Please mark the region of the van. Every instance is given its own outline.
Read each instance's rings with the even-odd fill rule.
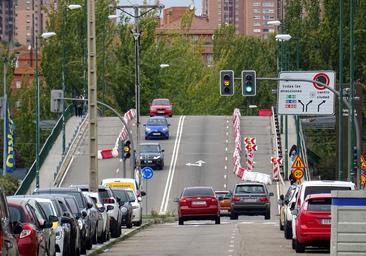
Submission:
[[[355,184],[352,182],[343,181],[325,180],[320,180],[316,181],[304,181],[299,187],[296,200],[294,209],[300,209],[305,199],[308,195],[317,194],[330,194],[334,190],[355,190]],[[292,215],[292,246],[294,250],[296,246],[295,244],[296,238],[296,215]]]
[[[141,197],[140,189],[138,183],[135,179],[131,178],[108,178],[102,180],[102,184],[103,186],[107,186],[111,188],[129,188],[133,190],[137,196],[137,197]]]

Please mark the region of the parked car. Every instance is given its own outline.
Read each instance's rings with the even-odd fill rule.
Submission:
[[[109,240],[110,238],[110,217],[108,213],[107,214],[107,209],[103,202],[101,196],[97,193],[99,192],[84,192],[82,193],[87,193],[90,197],[93,200],[102,216],[102,223],[103,221],[102,228],[102,233],[100,237],[98,237],[98,243],[102,243]]]
[[[127,190],[133,191],[131,189],[127,188],[112,188],[113,193],[115,194],[118,199],[120,207],[122,214],[122,224],[126,226],[128,228],[132,228],[133,223],[132,223],[134,215],[133,214],[133,208],[132,203],[135,202],[135,199],[130,197]]]
[[[328,194],[335,190],[355,190],[355,184],[351,182],[343,181],[325,180],[321,181],[305,181],[299,186],[299,190],[297,194],[295,208],[293,209],[300,209],[305,199],[308,195],[317,194]],[[295,249],[296,239],[296,221],[297,215],[291,214],[292,220],[292,248]]]
[[[132,221],[133,225],[137,226],[141,226],[142,222],[142,212],[143,208],[141,204],[142,199],[141,196],[137,196],[134,190],[130,189],[126,189],[127,192],[129,196],[130,202],[132,206],[133,212],[133,217]],[[145,191],[141,191],[141,195],[143,196],[145,195]]]
[[[17,243],[20,255],[55,255],[55,245],[56,241],[55,234],[52,229],[52,222],[58,217],[54,216],[49,220],[48,220],[44,211],[37,201],[31,198],[15,198],[7,197],[8,202],[11,222],[22,223],[22,232],[17,237]]]
[[[0,223],[1,221],[0,230],[0,251],[8,256],[15,256],[19,255],[17,240],[16,236],[20,235],[22,231],[22,224],[16,221],[12,222],[10,216],[8,204],[3,192],[0,190]]]
[[[93,244],[97,244],[101,239],[103,230],[103,219],[102,215],[93,199],[85,192],[82,193],[84,194],[87,201],[87,202],[94,206],[88,209],[90,217],[91,217],[91,222],[93,229],[92,227],[91,232],[92,240]]]
[[[297,216],[295,225],[296,229],[296,234],[295,249],[297,253],[301,253],[305,251],[305,247],[310,245],[313,246],[323,246],[330,247],[331,223],[331,194],[313,194],[307,196],[304,202],[300,208],[293,210],[293,214]]]
[[[145,140],[157,138],[158,139],[169,139],[169,127],[170,125],[165,117],[161,116],[157,116],[153,117],[149,117],[145,125]]]
[[[54,188],[36,189],[32,194],[56,194],[69,195],[75,199],[69,197],[65,197],[66,202],[68,203],[71,210],[78,220],[79,225],[81,232],[81,254],[85,254],[87,249],[92,249],[92,238],[90,232],[91,228],[91,222],[90,217],[88,214],[87,209],[92,207],[92,205],[88,204],[81,190],[77,188],[73,188],[69,187],[70,188]]]
[[[232,195],[230,191],[215,191],[215,193],[216,197],[219,202],[220,210],[220,215],[223,216],[229,216],[230,214],[231,203]]]
[[[108,178],[102,180],[102,184],[103,186],[107,186],[113,189],[114,188],[129,188],[133,190],[137,196],[138,197],[144,196],[145,194],[145,192],[140,190],[140,188],[139,184],[137,180],[132,178]]]
[[[220,224],[220,214],[219,203],[215,196],[214,190],[210,187],[185,187],[179,199],[175,199],[178,203],[178,213],[179,219],[178,221],[179,225],[184,225],[184,221],[191,220],[214,220],[216,224]]]
[[[164,149],[162,149],[159,143],[141,143],[140,146],[140,158],[141,166],[142,168],[148,166],[153,168],[156,169],[162,170],[164,167]]]
[[[165,98],[159,98],[157,99],[153,99],[152,103],[150,105],[149,112],[150,116],[153,116],[160,115],[172,117],[173,113],[173,109],[172,104],[171,104],[169,99]]]
[[[268,192],[268,190],[265,184],[257,182],[243,182],[235,185],[233,196],[231,202],[230,219],[238,219],[238,215],[264,215],[265,219],[270,219],[270,196],[274,196],[272,192]]]
[[[286,196],[280,195],[280,198],[278,202],[280,206],[280,216],[279,220],[280,224],[280,230],[284,230],[284,236],[287,240],[292,238],[292,215],[291,211],[295,209],[297,195],[299,186],[295,184],[292,184],[288,189],[285,195]]]
[[[56,207],[55,206],[56,212],[61,215],[58,216],[62,227],[70,229],[70,237],[69,250],[64,248],[60,248],[60,254],[65,255],[79,255],[81,250],[81,233],[77,217],[73,213],[69,205],[65,199],[68,198],[72,200],[74,207],[78,213],[80,219],[81,218],[81,214],[79,210],[76,205],[75,198],[71,196],[60,195],[56,194],[39,194],[37,195],[25,195],[22,197],[31,197],[37,200],[41,198],[48,199],[52,201]],[[57,231],[56,233],[56,246],[57,244]],[[57,251],[57,245],[56,247],[56,253]],[[21,197],[20,195],[16,197]]]
[[[100,196],[104,204],[107,208],[107,213],[109,214],[110,218],[111,236],[114,238],[120,237],[121,233],[122,219],[122,215],[121,211],[119,207],[119,204],[113,192],[110,187],[100,185],[98,188],[98,193]],[[88,192],[89,190],[89,186],[87,185],[76,185],[80,190],[84,192]]]

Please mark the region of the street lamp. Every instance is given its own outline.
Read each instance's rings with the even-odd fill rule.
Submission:
[[[62,90],[64,94],[64,96],[66,96],[65,91],[65,48],[64,37],[65,31],[64,33],[65,25],[65,21],[67,18],[67,10],[71,10],[80,9],[82,5],[75,4],[71,4],[63,8],[62,22],[61,31],[62,54],[61,62],[61,76]],[[62,115],[62,153],[63,157],[65,155],[66,141],[65,120],[65,104],[63,104]]]
[[[39,168],[40,166],[39,161],[40,141],[40,129],[39,125],[40,121],[40,90],[39,79],[38,58],[39,58],[38,53],[38,39],[47,39],[56,35],[56,33],[54,32],[46,32],[41,35],[42,36],[37,36],[35,40],[36,58],[35,82],[36,94],[36,188],[39,188]]]
[[[160,68],[166,68],[170,66],[169,64],[160,64]]]

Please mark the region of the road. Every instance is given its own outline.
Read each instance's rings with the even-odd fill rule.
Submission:
[[[174,201],[180,194],[185,186],[212,186],[215,190],[231,189],[241,180],[232,173],[232,161],[233,143],[231,116],[176,116],[169,119],[171,136],[169,140],[159,140],[165,152],[165,169],[155,171],[152,179],[143,185],[143,189],[148,193],[143,202],[144,212],[175,213],[177,205]],[[275,184],[269,186],[269,190],[276,194],[271,199],[271,220],[264,220],[264,216],[240,216],[238,220],[231,220],[226,217],[222,219],[222,225],[216,225],[211,221],[187,221],[184,226],[178,226],[177,222],[151,226],[132,237],[112,247],[105,255],[207,255],[233,256],[238,255],[296,255],[291,247],[291,241],[283,239],[283,232],[279,230],[277,211],[277,188]],[[271,169],[266,167],[271,153],[271,140],[269,130],[269,119],[250,119],[250,125],[242,125],[244,136],[255,136],[257,131],[261,137],[256,139],[259,146],[257,154],[257,162],[263,172],[271,175]],[[88,177],[87,168],[89,159],[87,154],[88,148],[86,139],[82,144],[75,156],[70,168],[63,181],[62,186],[78,183],[79,184],[88,183]],[[98,136],[99,148],[112,148],[120,128],[119,120],[105,120],[101,119],[98,124],[99,131]],[[122,177],[121,165],[118,159],[99,160],[99,178]],[[317,250],[303,255],[322,255],[330,253]],[[146,117],[141,117],[141,123],[146,122]],[[260,158],[268,157],[268,161]],[[264,134],[263,129],[269,133]]]

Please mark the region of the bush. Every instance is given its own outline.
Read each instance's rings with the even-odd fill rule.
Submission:
[[[18,179],[11,175],[7,174],[6,176],[0,176],[0,187],[6,196],[14,195],[14,194],[18,188],[19,184],[19,183]]]

